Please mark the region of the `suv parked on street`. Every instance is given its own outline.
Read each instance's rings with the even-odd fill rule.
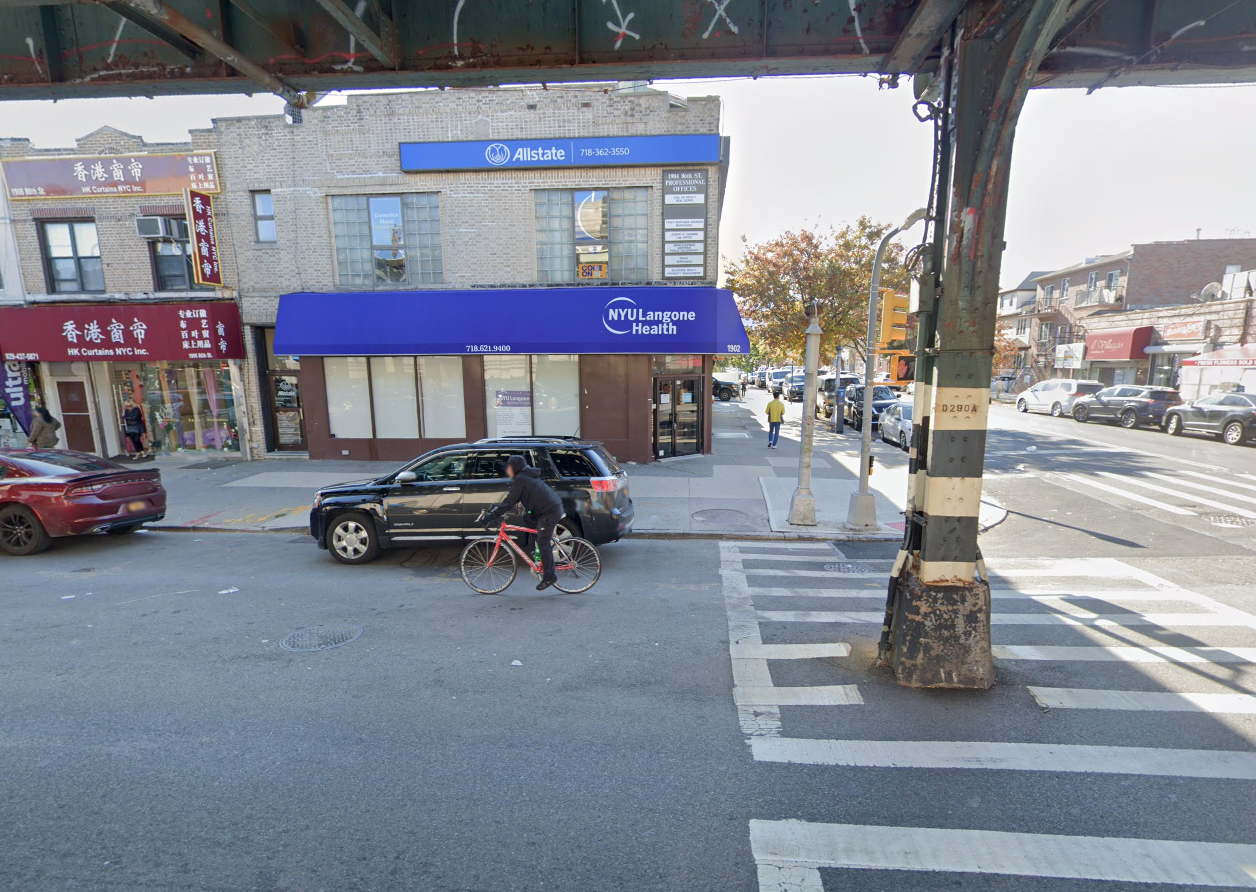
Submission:
[[[713,372],[712,397],[726,402],[731,400],[740,393],[740,383],[737,372]]]
[[[1104,389],[1104,384],[1095,380],[1049,379],[1033,386],[1019,395],[1016,401],[1017,409],[1021,412],[1044,412],[1056,417],[1070,414],[1077,397],[1094,394]]]
[[[800,401],[804,398],[805,382],[806,376],[805,372],[797,372],[788,376],[786,388],[786,398],[788,402]]]
[[[850,422],[857,431],[862,430],[863,416],[863,400],[864,384],[848,386],[845,396],[845,404]],[[871,423],[875,429],[879,421],[880,413],[887,407],[898,402],[898,395],[885,384],[873,385]]]
[[[1214,434],[1229,445],[1241,445],[1246,439],[1256,439],[1256,395],[1241,393],[1215,393],[1202,398],[1167,410],[1164,419],[1165,430],[1171,435],[1178,435],[1185,431]]]
[[[525,437],[488,439],[435,449],[383,477],[319,489],[310,514],[310,532],[319,547],[328,549],[336,560],[350,564],[366,563],[378,556],[381,548],[457,541],[486,534],[474,521],[483,509],[494,507],[504,498],[511,484],[504,471],[508,457],[520,453],[562,499],[564,515],[556,537],[580,536],[597,545],[616,541],[631,530],[634,514],[626,474],[601,443],[573,438]]]
[[[1180,396],[1176,390],[1138,385],[1118,385],[1101,390],[1097,393],[1077,398],[1071,413],[1075,421],[1084,422],[1094,419],[1119,422],[1126,429],[1148,424],[1160,425],[1167,410],[1182,403]]]

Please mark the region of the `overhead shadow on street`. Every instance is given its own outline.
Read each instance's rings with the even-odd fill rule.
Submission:
[[[1006,509],[1008,514],[1086,534],[1102,541],[1130,548],[1147,548],[1143,544],[1126,539],[1095,531],[1087,528],[1048,519],[1043,517],[1009,509]]]

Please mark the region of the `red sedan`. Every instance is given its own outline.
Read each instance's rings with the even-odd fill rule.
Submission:
[[[13,555],[28,555],[47,550],[53,538],[100,532],[125,535],[139,528],[143,523],[163,519],[166,512],[166,494],[157,469],[143,470],[126,467],[88,454],[54,449],[0,449],[0,551]]]

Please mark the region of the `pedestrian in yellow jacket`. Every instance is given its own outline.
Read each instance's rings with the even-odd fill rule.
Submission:
[[[785,415],[786,407],[780,400],[780,391],[774,391],[773,398],[766,407],[766,414],[768,418],[768,448],[777,448],[781,424]]]

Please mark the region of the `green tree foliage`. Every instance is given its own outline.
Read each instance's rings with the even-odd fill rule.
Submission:
[[[819,302],[822,335],[820,355],[822,365],[830,361],[839,346],[855,346],[861,350],[866,333],[868,296],[877,244],[892,226],[861,217],[857,222],[824,233],[814,229],[789,232],[761,244],[747,245],[741,258],[725,266],[726,284],[737,296],[741,313],[746,323],[753,350],[776,359],[802,359],[805,347],[805,331],[809,324],[807,309],[812,300]],[[882,260],[881,286],[904,292],[910,280],[902,262],[904,248],[892,242]]]

